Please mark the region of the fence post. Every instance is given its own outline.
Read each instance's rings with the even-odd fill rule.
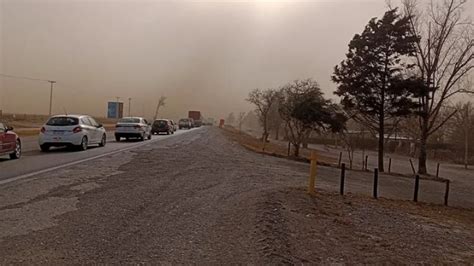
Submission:
[[[418,202],[418,198],[419,182],[420,177],[421,176],[417,175],[415,177],[415,182],[414,197],[414,202]]]
[[[342,152],[340,152],[339,157],[338,163],[338,167],[341,167],[342,156]]]
[[[376,200],[378,197],[378,175],[379,171],[378,173],[378,168],[376,168],[374,169],[374,173],[373,190],[373,196]]]
[[[317,156],[315,150],[311,151],[311,154],[310,161],[311,159],[310,172],[308,188],[308,193],[310,194],[314,194],[315,190],[315,181],[317,166]]]
[[[345,176],[345,163],[342,163],[341,166],[340,187],[340,194],[343,195],[344,195]]]
[[[288,147],[287,154],[288,158],[290,156],[291,148],[291,144],[292,143],[288,142]]]
[[[389,164],[388,169],[388,173],[391,173],[391,168],[392,160],[393,159],[389,158]]]
[[[446,180],[446,186],[445,190],[444,203],[445,206],[448,206],[449,188],[450,190],[450,180]]]
[[[439,174],[440,164],[438,161],[437,165],[436,178],[439,178]]]
[[[365,160],[365,168],[366,172],[368,169],[368,157],[370,156],[366,155]]]

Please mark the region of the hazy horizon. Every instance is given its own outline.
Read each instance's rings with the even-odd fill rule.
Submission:
[[[327,96],[334,98],[332,92],[336,86],[329,80],[334,66],[343,59],[353,35],[361,32],[371,17],[381,17],[387,9],[385,1],[377,0],[353,1],[315,1],[293,2],[250,1],[244,2],[167,1],[17,0],[0,0],[0,73],[57,81],[55,88],[53,113],[87,113],[97,116],[106,116],[106,103],[120,96],[127,111],[127,98],[132,97],[132,115],[152,116],[158,98],[163,95],[167,97],[167,103],[160,113],[164,117],[178,118],[186,115],[187,110],[201,110],[207,117],[223,118],[230,112],[249,111],[252,107],[244,101],[249,91],[255,88],[275,88],[295,79],[312,78],[319,82]],[[49,83],[0,77],[0,108],[7,112],[48,114]]]

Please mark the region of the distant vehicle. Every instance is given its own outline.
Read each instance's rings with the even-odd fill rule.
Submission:
[[[9,155],[10,159],[19,159],[21,156],[21,141],[19,137],[16,133],[13,132],[13,128],[5,125],[4,123],[0,122],[0,156],[7,155]]]
[[[173,121],[175,120],[170,120],[170,121],[173,126],[174,131],[177,131],[178,129],[178,125]]]
[[[214,124],[214,119],[212,118],[206,118],[208,119],[204,119],[202,124],[205,126],[213,126]]]
[[[170,134],[174,134],[174,127],[168,119],[157,119],[159,120],[155,120],[152,126],[152,134],[156,134],[165,133],[168,135]]]
[[[106,131],[102,124],[98,123],[95,119],[87,115],[59,115],[51,117],[41,129],[38,142],[42,151],[46,152],[52,147],[66,146],[75,147],[81,150],[85,150],[92,144],[97,144],[101,147],[106,146]]]
[[[151,126],[149,122],[145,119],[141,117],[126,117],[119,120],[116,125],[115,134],[115,138],[118,143],[122,138],[126,138],[127,140],[131,138],[137,138],[143,141],[146,139],[150,140],[152,135],[151,130]]]
[[[178,123],[179,127],[179,129],[191,129],[192,127],[192,123],[191,119],[187,118],[182,118],[184,119],[180,119]]]
[[[197,127],[201,127],[202,125],[202,120],[195,120],[195,122],[194,126]]]
[[[202,119],[201,112],[199,111],[189,111],[188,114],[188,118],[190,118],[194,120],[195,122],[203,120]]]

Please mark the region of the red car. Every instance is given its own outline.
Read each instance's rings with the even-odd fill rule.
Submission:
[[[11,127],[9,127],[5,125],[6,124],[0,122],[0,156],[7,155],[12,159],[19,159],[21,156],[21,143],[20,139],[18,135],[12,131],[14,129]]]

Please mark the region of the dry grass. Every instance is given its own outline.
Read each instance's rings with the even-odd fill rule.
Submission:
[[[300,151],[300,157],[295,157],[290,154],[290,158],[288,155],[288,147],[284,146],[279,143],[269,142],[265,144],[265,149],[263,149],[263,142],[259,139],[255,137],[244,132],[240,132],[236,129],[232,127],[227,126],[223,128],[223,132],[232,140],[240,144],[244,147],[250,150],[255,152],[273,156],[282,158],[286,158],[295,160],[299,161],[308,162],[311,154],[312,149],[306,149],[302,148]],[[322,165],[331,166],[336,166],[337,162],[334,158],[328,157],[323,154],[318,153],[318,164]]]

